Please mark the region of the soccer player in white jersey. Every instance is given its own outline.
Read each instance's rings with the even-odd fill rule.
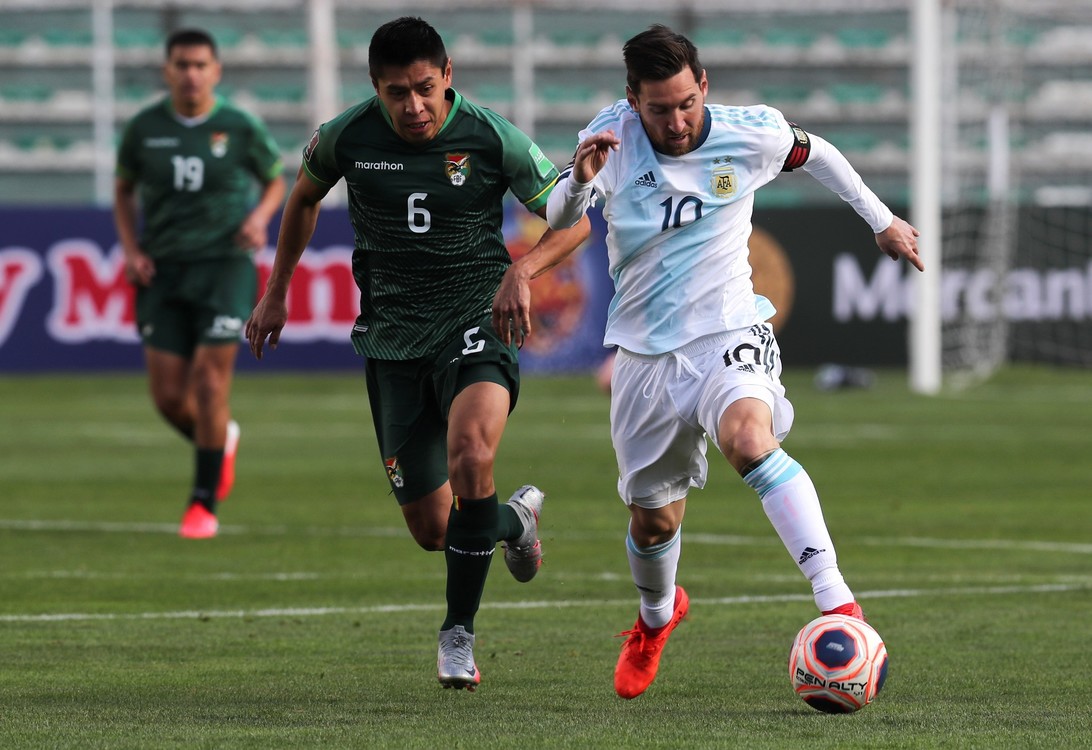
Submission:
[[[840,152],[829,143],[786,121],[781,112],[766,106],[728,106],[706,103],[708,82],[691,41],[658,24],[630,39],[622,48],[627,71],[626,99],[602,110],[580,134],[574,160],[549,198],[547,212],[551,228],[571,227],[595,201],[603,201],[610,271],[617,290],[609,308],[605,345],[619,347],[612,383],[611,430],[619,468],[619,493],[631,511],[625,550],[640,598],[639,616],[622,649],[615,673],[615,692],[629,700],[641,694],[653,682],[666,640],[689,609],[688,595],[676,582],[686,498],[690,487],[703,487],[707,478],[706,435],[761,498],[762,506],[790,555],[810,582],[819,611],[864,617],[840,571],[815,488],[806,471],[779,446],[792,425],[793,411],[780,380],[779,348],[768,320],[774,313],[771,303],[753,292],[747,245],[755,191],[784,171],[802,168],[851,205],[873,230],[878,247],[894,260],[903,258],[922,271],[914,228],[891,212],[869,189]]]

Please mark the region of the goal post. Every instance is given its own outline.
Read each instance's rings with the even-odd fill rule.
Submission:
[[[942,260],[941,188],[941,103],[942,33],[940,0],[914,0],[912,11],[912,50],[911,182],[910,203],[911,223],[920,231],[919,251],[926,265],[925,273],[913,275],[913,298],[909,342],[909,382],[912,392],[935,395],[941,388],[941,338],[940,295]]]

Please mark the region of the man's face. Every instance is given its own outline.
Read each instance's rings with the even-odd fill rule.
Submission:
[[[704,125],[704,104],[708,88],[707,79],[703,70],[699,81],[688,66],[672,77],[662,81],[641,81],[640,92],[634,92],[627,87],[627,98],[630,104],[640,116],[644,128],[655,149],[661,153],[672,156],[680,156],[693,150],[696,146]]]
[[[396,133],[409,143],[424,143],[434,138],[443,124],[448,112],[448,104],[444,95],[451,85],[451,64],[449,60],[442,70],[429,61],[419,60],[405,67],[384,66],[378,75],[372,75],[372,82],[380,99],[390,116]]]
[[[176,45],[171,50],[164,68],[164,78],[170,92],[173,104],[178,111],[184,114],[200,114],[209,107],[214,99],[214,90],[221,78],[221,66],[208,45]]]

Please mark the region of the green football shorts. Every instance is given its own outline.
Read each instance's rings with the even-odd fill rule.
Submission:
[[[168,351],[189,358],[198,345],[234,344],[239,342],[243,326],[256,301],[257,283],[257,270],[250,255],[239,255],[233,257],[181,263],[157,261],[155,275],[149,287],[137,287],[135,312],[138,331],[143,343],[147,347]]]
[[[401,361],[368,359],[365,368],[369,401],[381,455],[392,490],[399,504],[404,505],[419,499],[447,482],[447,417],[452,401],[459,392],[472,383],[493,382],[505,387],[510,393],[509,413],[516,405],[520,384],[517,348],[503,345],[487,319],[462,334],[436,357]]]

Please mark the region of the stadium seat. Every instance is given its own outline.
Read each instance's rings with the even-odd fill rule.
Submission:
[[[27,84],[10,84],[0,87],[0,99],[11,102],[24,102],[45,103],[54,97],[54,90],[49,86],[42,84]]]
[[[23,44],[30,35],[21,29],[0,28],[0,48],[6,48],[17,47]]]
[[[876,104],[883,100],[888,89],[882,85],[877,84],[847,83],[843,84],[831,84],[827,89],[834,100],[841,104]]]
[[[808,85],[781,84],[761,86],[757,89],[762,102],[773,105],[798,104],[805,102],[812,95],[812,87]]]
[[[86,47],[92,44],[92,33],[90,29],[79,29],[56,27],[46,29],[40,33],[40,38],[50,47]]]
[[[586,29],[569,29],[554,31],[548,35],[548,39],[555,45],[559,47],[594,47],[598,45],[602,36],[599,31]]]
[[[306,87],[302,85],[286,84],[256,84],[249,87],[251,92],[259,101],[269,103],[303,103],[306,99]]]
[[[877,49],[887,46],[891,41],[893,36],[888,30],[877,28],[869,28],[852,27],[838,29],[834,35],[840,45],[848,49],[871,48]]]
[[[595,98],[596,92],[592,87],[580,85],[554,85],[549,84],[539,87],[538,93],[543,101],[549,104],[588,103]]]
[[[819,36],[816,31],[805,27],[795,27],[791,28],[773,28],[766,31],[762,34],[762,41],[769,47],[785,47],[803,49],[811,46]]]
[[[218,46],[223,49],[230,49],[237,46],[242,42],[244,35],[239,29],[233,27],[217,26],[212,26],[208,29],[216,41]]]
[[[364,31],[353,28],[339,28],[336,33],[338,47],[343,50],[349,50],[357,48],[367,49],[370,39]]]
[[[840,150],[847,153],[864,152],[871,151],[879,145],[881,138],[874,132],[846,131],[821,133],[821,135]]]
[[[487,107],[493,104],[511,104],[515,98],[514,88],[511,84],[489,83],[484,83],[474,86],[472,98],[478,100]]]
[[[113,36],[115,45],[119,48],[124,49],[158,48],[162,42],[162,35],[158,30],[147,28],[115,28]]]
[[[140,103],[149,100],[159,93],[159,90],[150,86],[135,84],[116,85],[115,92],[115,100],[126,102]]]
[[[740,47],[748,41],[750,35],[745,30],[737,28],[710,28],[706,26],[695,31],[692,40],[699,50],[716,47]]]
[[[263,29],[257,32],[258,39],[267,47],[274,48],[305,48],[308,44],[308,35],[306,29]]]
[[[361,102],[375,95],[375,90],[369,82],[365,81],[355,81],[342,84],[340,94],[343,105],[348,106]]]
[[[498,47],[511,46],[515,40],[512,28],[493,28],[491,29],[483,29],[477,32],[476,38],[481,44],[491,47]]]

